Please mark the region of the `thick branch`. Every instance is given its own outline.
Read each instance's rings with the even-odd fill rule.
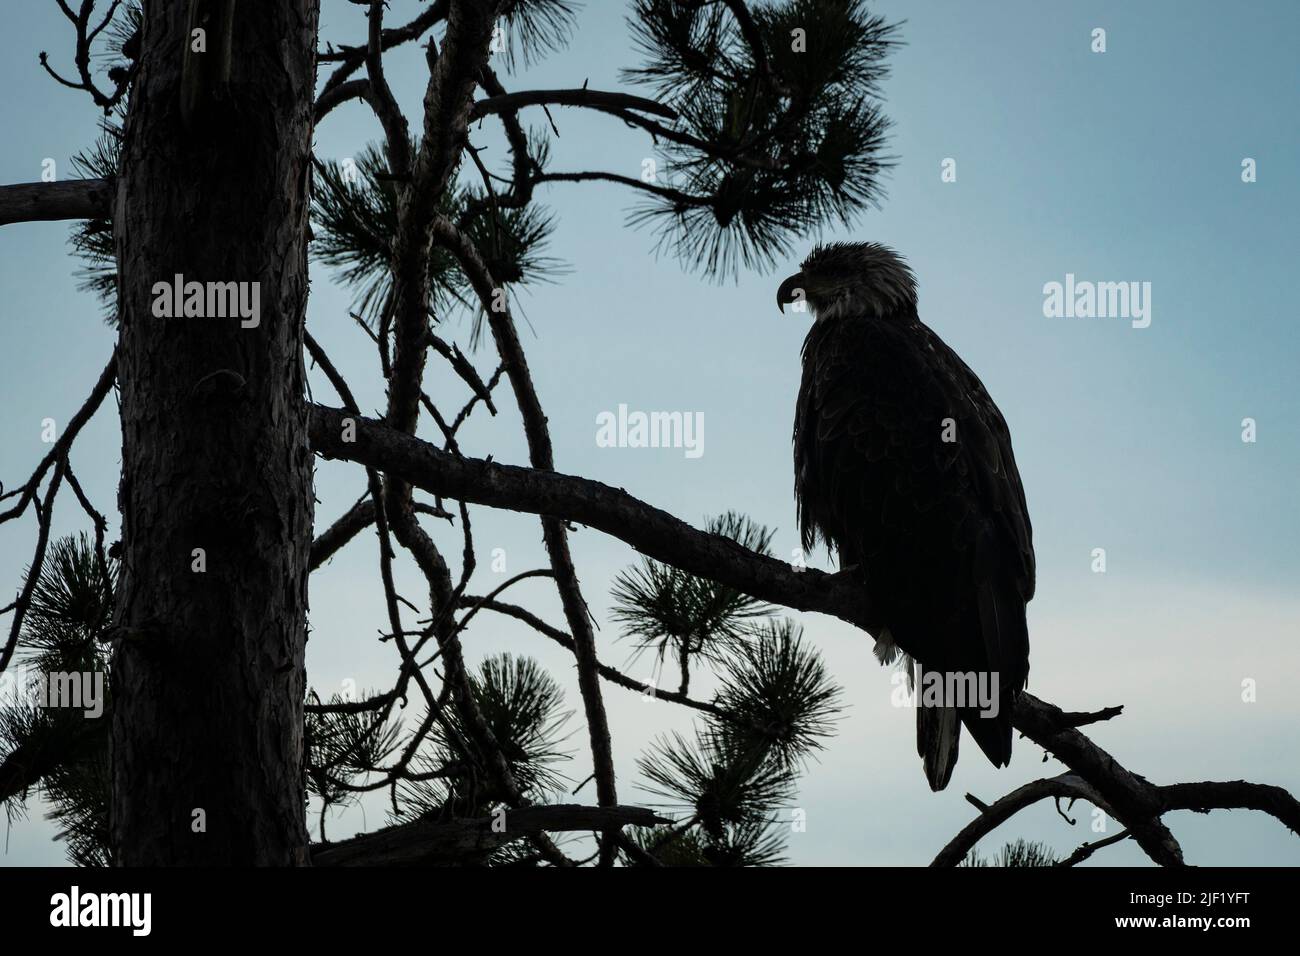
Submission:
[[[371,0],[369,11],[369,39],[366,60],[369,82],[368,100],[384,128],[387,145],[387,154],[392,173],[402,180],[409,175],[412,160],[409,128],[384,74],[381,40],[384,0]]]
[[[1169,831],[1160,820],[1162,805],[1156,788],[1143,778],[1131,772],[1069,723],[1078,715],[1067,715],[1060,708],[1042,701],[1028,693],[1021,693],[1016,702],[1013,722],[1015,727],[1089,782],[1111,808],[1108,812],[1131,830],[1134,839],[1153,860],[1165,866],[1184,866],[1181,850]]]
[[[561,518],[590,526],[623,540],[650,557],[735,588],[760,599],[796,609],[830,614],[870,631],[876,626],[859,578],[852,574],[828,574],[812,569],[798,570],[783,561],[748,550],[729,538],[700,531],[668,513],[600,482],[557,473],[453,456],[424,441],[399,432],[375,420],[314,404],[311,408],[310,433],[314,450],[323,457],[353,461],[402,476],[413,484],[436,495],[487,506]],[[344,441],[344,419],[354,422],[355,441]]]
[[[950,867],[958,865],[981,839],[1023,809],[1048,797],[1056,798],[1083,799],[1110,812],[1104,801],[1088,783],[1075,774],[1067,773],[1057,777],[1041,779],[1028,783],[984,808],[982,813],[958,833],[939,853],[931,863],[932,867]]]
[[[533,90],[492,96],[478,101],[472,107],[470,114],[471,121],[496,113],[514,111],[527,106],[538,105],[553,105],[583,107],[609,112],[631,109],[653,114],[670,119],[676,119],[678,114],[673,108],[654,100],[625,93],[603,91],[581,88],[577,89]]]
[[[1158,788],[1158,795],[1166,811],[1183,810],[1205,813],[1215,809],[1250,809],[1267,813],[1275,817],[1296,835],[1300,837],[1300,802],[1283,788],[1237,780],[1225,782],[1198,782],[1175,784]]]
[[[29,789],[38,785],[45,776],[83,755],[92,754],[107,746],[104,726],[94,719],[78,720],[67,735],[59,738],[55,743],[25,741],[0,759],[0,803],[24,795]]]
[[[335,108],[345,102],[355,99],[369,99],[371,92],[371,81],[366,78],[353,80],[331,87],[320,95],[316,101],[314,108],[315,121],[317,125]]]
[[[1165,812],[1184,810],[1207,813],[1215,809],[1252,809],[1270,814],[1300,836],[1300,803],[1284,788],[1242,781],[1184,783],[1158,787],[1125,769],[1073,727],[1115,715],[1121,708],[1110,708],[1091,714],[1064,712],[1025,693],[1017,706],[1015,725],[1072,768],[1075,772],[1025,785],[982,810],[981,815],[965,827],[936,857],[932,866],[956,866],[974,846],[976,842],[1019,811],[1046,796],[1087,799],[1128,828],[1112,837],[1082,846],[1059,865],[1073,866],[1102,848],[1132,836],[1156,862],[1170,866],[1183,866],[1182,852],[1160,819]]]
[[[312,861],[314,866],[365,866],[462,865],[482,860],[494,851],[515,840],[548,832],[601,831],[630,825],[649,826],[669,822],[648,809],[627,806],[595,807],[576,805],[526,807],[504,811],[503,816],[444,822],[419,822],[392,827],[337,843],[317,844],[312,847]]]
[[[112,182],[106,179],[55,181],[0,186],[0,225],[21,222],[110,218],[113,190]]]

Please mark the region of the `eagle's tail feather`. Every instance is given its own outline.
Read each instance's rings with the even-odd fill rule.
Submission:
[[[1028,638],[1024,602],[1007,581],[998,585],[988,582],[980,588],[978,599],[980,623],[986,657],[983,670],[997,675],[997,714],[988,714],[978,707],[963,709],[962,720],[981,749],[995,766],[1004,766],[1010,763],[1013,736],[1012,713],[1016,696],[1025,685],[1028,669]]]
[[[996,717],[986,715],[978,708],[963,708],[961,714],[961,720],[980,748],[995,767],[1007,766],[1010,761],[1012,745],[1011,702],[1004,699],[999,701],[999,711]]]
[[[957,707],[943,706],[924,706],[918,701],[917,710],[917,743],[918,755],[922,757],[926,776],[932,791],[941,791],[947,786],[957,761],[961,726]]]

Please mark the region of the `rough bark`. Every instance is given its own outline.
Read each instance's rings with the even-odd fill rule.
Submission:
[[[122,512],[124,573],[114,630],[111,833],[118,860],[125,865],[283,865],[308,863],[302,764],[307,581],[313,502],[304,400],[303,321],[307,295],[306,244],[318,0],[267,0],[238,4],[227,46],[218,14],[207,21],[206,55],[190,49],[189,4],[146,1],[140,74],[133,90],[113,216],[119,266],[121,333],[118,355],[123,437]],[[154,286],[181,273],[186,281],[259,283],[260,322],[245,328],[239,318],[159,318],[153,313]],[[201,58],[231,49],[228,83],[220,60]],[[196,570],[195,549],[202,549],[205,570]]]
[[[32,221],[53,221],[71,219],[105,218],[109,215],[113,194],[112,184],[106,179],[30,183],[0,186],[0,225]]]

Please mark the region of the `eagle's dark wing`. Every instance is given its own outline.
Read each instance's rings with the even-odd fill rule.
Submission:
[[[1032,540],[1032,529],[1021,478],[1015,460],[1009,429],[1002,414],[973,370],[935,333],[925,325],[917,323],[938,365],[952,370],[952,381],[956,389],[966,395],[974,412],[973,426],[980,441],[966,450],[979,449],[979,460],[973,463],[972,475],[978,480],[983,501],[993,508],[992,518],[1002,533],[1004,540],[1013,550],[1017,568],[1016,587],[1026,604],[1033,598],[1036,585],[1036,568]]]
[[[1000,698],[997,718],[980,717],[977,710],[918,712],[918,740],[932,787],[945,785],[956,757],[956,717],[960,718],[995,765],[1010,760],[1012,695],[1023,686],[1029,670],[1025,604],[1033,595],[1035,574],[1031,526],[1005,420],[976,376],[938,336],[916,320],[847,317],[815,324],[805,343],[803,376],[795,421],[796,496],[805,548],[820,538],[837,550],[842,567],[859,566],[893,640],[929,672],[998,673]]]

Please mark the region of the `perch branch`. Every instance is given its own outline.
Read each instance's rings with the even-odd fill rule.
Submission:
[[[326,458],[352,461],[401,475],[426,492],[475,504],[560,518],[588,525],[623,540],[648,556],[737,589],[758,598],[799,610],[825,612],[871,632],[875,627],[868,600],[856,575],[795,568],[783,561],[748,550],[729,538],[700,531],[670,514],[600,482],[553,472],[455,456],[370,418],[319,405],[310,406],[310,437],[315,451]],[[344,418],[355,422],[355,441],[343,441]]]

